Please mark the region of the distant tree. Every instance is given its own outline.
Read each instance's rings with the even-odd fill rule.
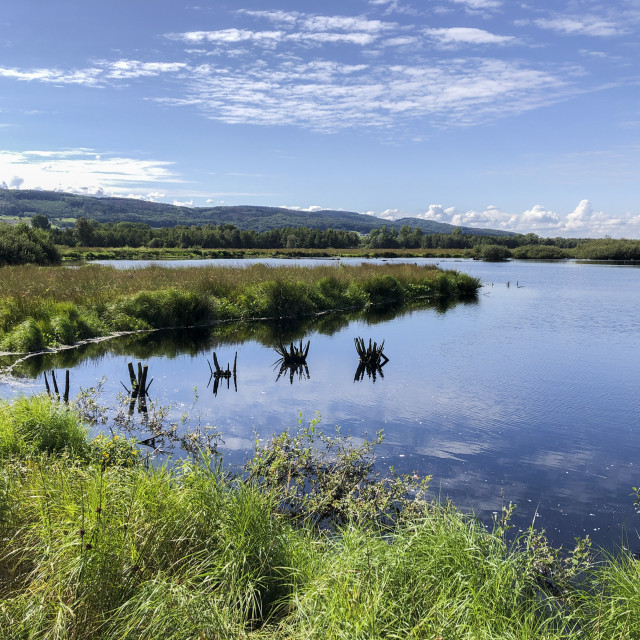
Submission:
[[[94,231],[97,225],[94,221],[88,221],[85,217],[81,217],[76,220],[74,232],[79,246],[94,246]]]
[[[51,228],[51,224],[47,215],[41,214],[34,214],[31,218],[31,226],[34,228],[46,230]]]

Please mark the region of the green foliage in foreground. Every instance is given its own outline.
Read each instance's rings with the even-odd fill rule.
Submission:
[[[34,352],[50,346],[73,344],[82,339],[107,335],[114,332],[205,325],[221,321],[266,318],[300,317],[333,310],[360,310],[373,306],[398,306],[416,300],[446,301],[474,297],[481,284],[477,279],[462,273],[412,265],[377,265],[312,267],[269,267],[259,264],[245,268],[205,268],[173,269],[155,267],[133,270],[119,270],[95,265],[72,269],[67,268],[7,267],[0,269],[0,351],[17,352]]]
[[[346,438],[322,436],[315,424],[278,437],[257,452],[248,474],[229,476],[215,460],[184,461],[172,467],[146,468],[134,460],[135,443],[103,437],[95,450],[91,442],[79,443],[85,428],[75,411],[41,396],[0,405],[0,637],[10,640],[56,638],[77,640],[230,638],[309,639],[395,639],[399,638],[512,640],[633,639],[640,638],[640,563],[626,552],[591,566],[583,545],[562,561],[535,530],[510,545],[503,536],[511,509],[506,509],[492,532],[451,506],[426,501],[422,484],[405,477],[392,486],[374,476],[370,460],[374,443],[351,447]],[[307,481],[314,482],[309,501],[304,499],[298,465]],[[391,501],[359,499],[358,486]],[[341,514],[328,528],[319,527],[321,514]],[[103,460],[111,452],[119,452],[108,465]]]

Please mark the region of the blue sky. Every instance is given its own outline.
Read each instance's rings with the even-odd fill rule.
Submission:
[[[276,0],[202,1],[198,0],[4,0],[0,20],[0,187],[53,189],[97,195],[116,195],[204,206],[211,204],[248,204],[357,211],[389,219],[412,216],[471,226],[490,227],[542,235],[640,237],[640,0],[515,2],[504,0],[354,0],[311,2]]]

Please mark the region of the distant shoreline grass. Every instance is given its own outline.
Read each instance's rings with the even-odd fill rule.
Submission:
[[[267,258],[329,258],[350,257],[373,258],[418,258],[422,257],[443,258],[467,258],[475,255],[471,249],[435,249],[431,248],[409,249],[369,249],[365,248],[343,249],[326,248],[322,249],[305,248],[287,249],[221,249],[122,247],[110,248],[81,247],[71,248],[59,247],[63,261],[128,260],[177,260]]]
[[[347,266],[332,264],[316,267],[251,265],[245,268],[219,267],[194,267],[179,270],[155,266],[142,269],[122,270],[90,264],[77,268],[22,266],[0,268],[0,351],[15,353],[35,352],[58,345],[71,345],[84,339],[110,335],[117,332],[208,325],[219,321],[301,317],[336,310],[360,310],[372,305],[399,307],[406,303],[422,299],[438,301],[475,297],[481,284],[476,278],[454,271],[443,271],[434,266],[420,266],[409,264]]]
[[[151,469],[141,464],[136,442],[117,435],[87,440],[87,430],[77,411],[43,395],[0,402],[0,635],[8,640],[39,638],[73,638],[77,640],[190,640],[194,638],[396,640],[400,638],[506,640],[632,640],[640,637],[640,562],[627,551],[595,558],[584,540],[564,556],[548,545],[543,534],[530,529],[513,544],[504,539],[511,509],[504,509],[491,531],[449,504],[430,502],[421,490],[411,496],[405,491],[420,484],[412,478],[371,476],[372,442],[354,446],[341,437],[323,437],[315,425],[284,433],[258,450],[247,473],[233,476],[224,471],[214,456]],[[317,518],[333,518],[333,527],[320,529]],[[320,457],[324,444],[329,457]]]

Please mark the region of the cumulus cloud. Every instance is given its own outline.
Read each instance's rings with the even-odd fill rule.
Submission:
[[[398,209],[387,209],[378,214],[377,213],[377,217],[388,220],[395,220],[406,216]]]
[[[557,230],[560,226],[560,219],[557,213],[547,209],[541,205],[536,205],[530,209],[524,212],[517,218],[513,219],[519,228],[526,228],[532,231]]]
[[[455,213],[455,207],[446,208],[438,204],[431,204],[426,212],[417,215],[416,217],[423,219],[449,223]]]
[[[9,183],[9,187],[15,189],[20,189],[20,188],[24,182],[24,179],[18,176],[13,176]]]
[[[585,199],[580,202],[574,211],[567,215],[566,228],[570,230],[578,230],[583,229],[589,225],[593,218],[594,212],[590,202]]]
[[[289,209],[295,211],[310,213],[315,212],[322,211],[326,210],[326,207],[316,205],[312,205],[307,207],[294,206],[284,205],[279,205],[283,208]]]
[[[194,205],[194,201],[192,200],[184,201],[174,200],[173,203],[174,206],[189,207],[193,207]]]
[[[543,237],[601,237],[608,235],[615,237],[637,237],[640,233],[640,213],[629,213],[613,216],[601,211],[595,211],[588,199],[583,199],[574,210],[563,215],[538,204],[520,213],[505,211],[493,204],[482,209],[458,210],[454,206],[446,207],[440,204],[431,204],[425,212],[417,214],[408,213],[398,209],[387,209],[379,213],[372,211],[365,212],[381,219],[381,223],[406,217],[447,223],[457,226],[473,228],[486,228],[525,234],[534,233]]]

